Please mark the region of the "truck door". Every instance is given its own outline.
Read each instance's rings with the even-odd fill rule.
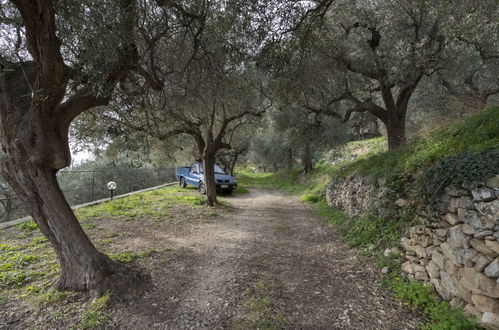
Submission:
[[[192,164],[188,177],[186,178],[187,183],[194,186],[198,186],[199,180],[199,168],[198,164],[194,164],[193,166]]]

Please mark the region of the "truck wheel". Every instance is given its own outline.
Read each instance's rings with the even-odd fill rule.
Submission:
[[[184,178],[182,177],[180,180],[179,184],[181,188],[186,188],[186,183]]]
[[[206,187],[204,183],[202,182],[201,181],[198,188],[200,193],[204,195],[205,193],[206,195]]]

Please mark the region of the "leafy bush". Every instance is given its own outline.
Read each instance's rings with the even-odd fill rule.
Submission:
[[[389,284],[395,293],[396,297],[412,308],[422,310],[429,316],[429,322],[421,327],[422,329],[433,330],[445,330],[449,329],[458,330],[464,330],[483,329],[474,319],[465,315],[461,309],[457,309],[450,307],[448,303],[444,301],[439,301],[431,287],[422,283],[409,281],[396,276]]]

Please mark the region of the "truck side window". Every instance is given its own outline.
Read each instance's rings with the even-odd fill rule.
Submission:
[[[197,175],[198,171],[198,165],[196,164],[197,165],[193,165],[192,168],[191,172],[194,173],[196,173]]]

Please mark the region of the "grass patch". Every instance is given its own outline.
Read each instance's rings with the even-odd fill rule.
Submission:
[[[34,221],[30,220],[31,221],[27,221],[20,224],[18,226],[21,230],[30,232],[38,229],[38,225]]]
[[[125,263],[133,262],[134,261],[138,258],[139,258],[139,255],[133,252],[130,251],[126,251],[121,253],[110,255],[110,257],[111,259]]]
[[[243,318],[235,322],[233,326],[234,329],[264,329],[268,330],[279,329],[285,329],[287,323],[283,314],[276,311],[277,305],[274,297],[275,285],[271,280],[260,280],[244,291],[243,294],[244,301],[243,306],[245,314]]]
[[[107,306],[109,299],[109,295],[104,295],[96,299],[91,302],[88,307],[83,313],[81,317],[80,323],[78,324],[78,328],[83,329],[88,329],[103,328],[109,321],[109,316],[105,314],[105,310]]]
[[[464,330],[483,329],[476,321],[474,315],[470,316],[465,315],[462,309],[453,308],[445,301],[439,300],[430,285],[423,284],[419,282],[409,281],[400,277],[395,277],[389,281],[389,285],[395,293],[396,298],[404,302],[404,304],[414,309],[421,310],[427,314],[429,318],[429,322],[421,326],[421,329],[428,330],[443,330],[447,329]]]

